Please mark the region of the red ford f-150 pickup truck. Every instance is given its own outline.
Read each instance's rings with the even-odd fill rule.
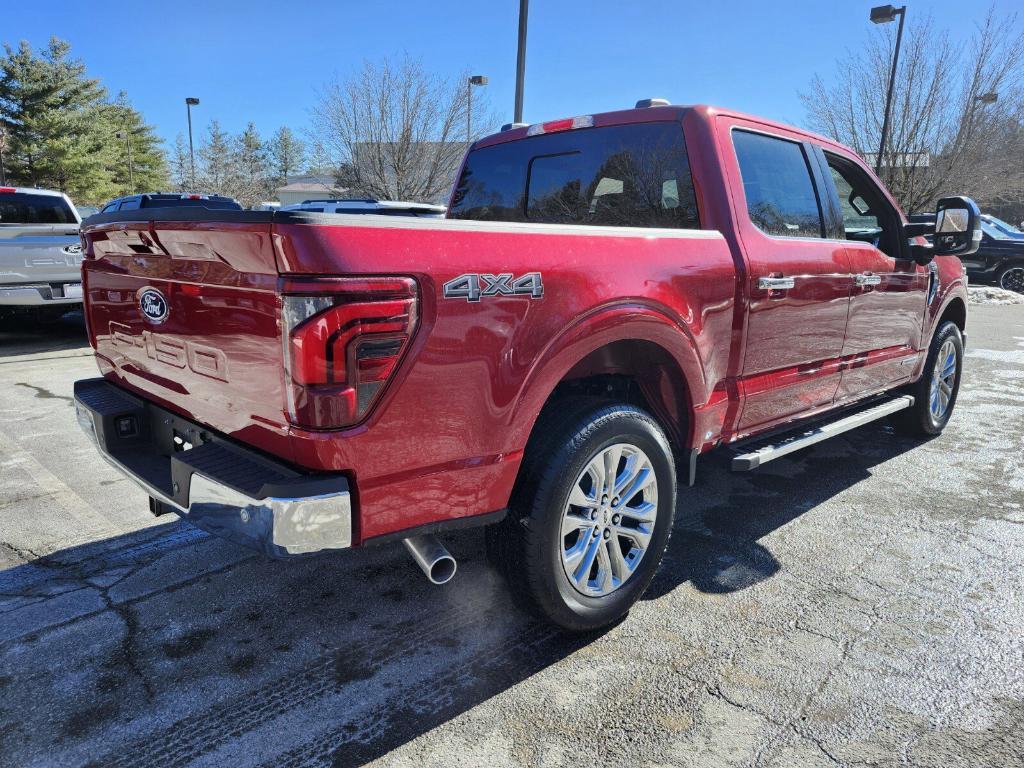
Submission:
[[[525,603],[564,628],[583,631],[615,621],[640,597],[655,573],[673,525],[677,481],[693,483],[699,454],[726,445],[736,470],[746,470],[847,429],[890,414],[914,432],[933,435],[943,429],[956,402],[963,357],[967,297],[960,256],[977,248],[979,211],[967,197],[939,200],[936,224],[909,224],[893,199],[855,152],[820,136],[720,108],[639,105],[635,109],[510,128],[476,142],[465,156],[445,220],[160,208],[93,216],[84,228],[83,278],[89,334],[102,377],[76,382],[77,417],[105,457],[147,489],[154,513],[175,512],[195,525],[279,557],[402,539],[433,581],[446,582],[456,565],[434,535],[451,528],[485,524],[488,551]]]

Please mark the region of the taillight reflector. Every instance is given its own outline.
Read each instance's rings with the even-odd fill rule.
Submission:
[[[366,416],[394,372],[411,339],[417,319],[417,299],[415,282],[408,278],[333,278],[320,280],[314,279],[282,280],[287,406],[290,420],[297,425],[309,428],[338,428],[353,425]]]

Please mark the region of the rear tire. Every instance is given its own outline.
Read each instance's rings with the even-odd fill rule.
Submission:
[[[580,410],[558,409],[573,416],[555,420],[553,428],[539,421],[537,430],[545,437],[530,443],[506,519],[486,532],[488,553],[504,575],[517,601],[534,613],[567,630],[579,632],[602,628],[624,616],[648,587],[657,570],[671,532],[675,506],[675,469],[670,446],[661,428],[650,415],[632,405],[589,405]]]
[[[957,398],[961,379],[964,349],[960,330],[954,323],[947,321],[940,325],[932,339],[922,377],[909,389],[915,398],[914,406],[902,412],[898,423],[906,433],[922,436],[928,436],[940,434],[951,417]]]

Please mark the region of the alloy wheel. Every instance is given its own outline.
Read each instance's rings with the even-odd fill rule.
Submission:
[[[581,594],[591,597],[601,597],[617,590],[631,578],[649,546],[657,516],[657,481],[653,465],[647,455],[637,446],[627,443],[618,443],[602,450],[591,459],[574,483],[562,515],[561,530],[561,562],[568,581]]]
[[[948,410],[954,389],[957,369],[957,352],[956,347],[952,339],[947,339],[942,345],[936,358],[930,390],[930,412],[933,419],[936,423],[940,422]]]
[[[1004,289],[1020,293],[1024,293],[1024,267],[1014,267],[1004,272],[1000,278],[1000,287]]]

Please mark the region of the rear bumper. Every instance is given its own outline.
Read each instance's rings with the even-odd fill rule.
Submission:
[[[304,475],[133,395],[102,378],[75,381],[75,405],[78,422],[106,460],[139,485],[157,502],[200,528],[275,558],[348,548],[352,545],[352,507],[348,479],[336,474]]]
[[[65,284],[52,285],[47,283],[39,284],[7,285],[0,285],[0,306],[14,306],[25,307],[81,304],[82,299],[81,295],[74,297],[64,297],[62,292]],[[70,284],[81,286],[79,282]]]

